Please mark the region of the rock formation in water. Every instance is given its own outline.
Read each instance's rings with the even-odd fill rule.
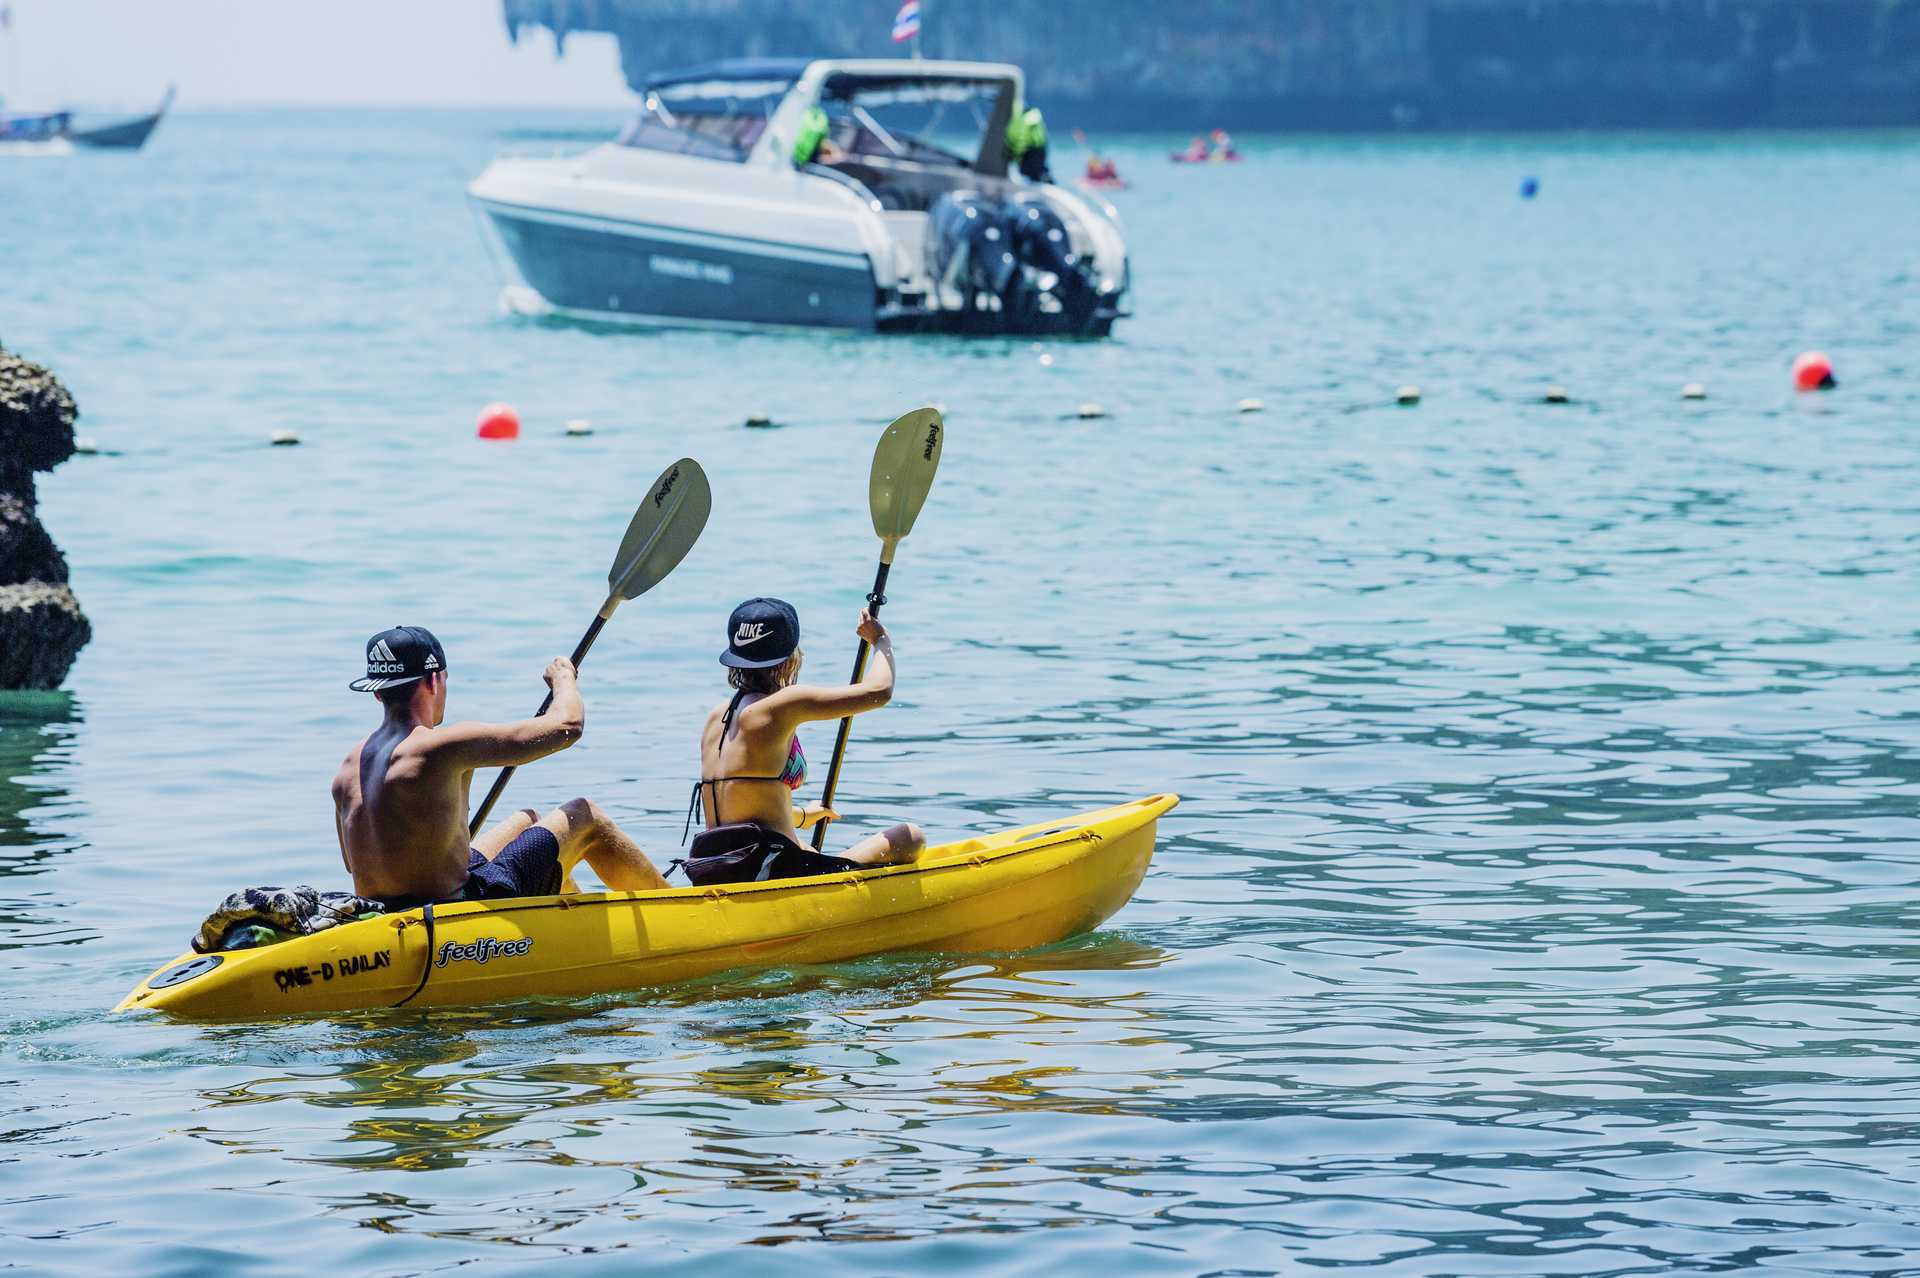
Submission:
[[[0,350],[0,689],[54,688],[63,680],[81,648],[91,639],[91,627],[69,587],[66,561],[36,517],[35,471],[50,470],[74,454],[76,407],[71,395],[48,370]]]
[[[1025,68],[1031,97],[1058,125],[1196,131],[1211,126],[1325,130],[1800,127],[1894,127],[1920,124],[1920,0],[1178,0],[922,0],[926,55],[1015,62]],[[625,78],[637,90],[652,73],[725,57],[771,55],[895,57],[904,48],[890,41],[891,0],[800,5],[787,0],[502,0],[509,32],[534,24],[556,32],[611,32],[619,38]]]

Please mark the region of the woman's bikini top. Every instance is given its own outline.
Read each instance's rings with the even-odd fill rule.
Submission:
[[[728,782],[778,782],[791,791],[798,789],[807,779],[807,759],[796,734],[791,738],[785,764],[781,772],[774,775],[739,775],[700,779],[693,787],[686,826],[683,832],[683,843],[695,813],[699,810],[702,790],[713,786],[714,824],[721,825],[718,785]],[[743,689],[736,692],[723,716],[721,746],[733,735],[736,727],[734,719],[749,691]],[[756,700],[766,694],[756,694]]]

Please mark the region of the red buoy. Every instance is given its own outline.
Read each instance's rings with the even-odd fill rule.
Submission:
[[[478,419],[477,436],[482,439],[499,440],[518,439],[520,432],[520,419],[512,406],[499,402],[489,404],[481,410]]]
[[[1819,351],[1806,351],[1799,355],[1793,363],[1792,373],[1796,390],[1805,391],[1833,389],[1837,384],[1833,374],[1832,363],[1827,355]]]

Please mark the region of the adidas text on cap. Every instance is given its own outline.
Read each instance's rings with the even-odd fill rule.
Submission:
[[[438,640],[425,628],[413,626],[398,626],[372,636],[366,644],[366,676],[347,685],[356,692],[372,692],[416,681],[446,668],[445,654]]]

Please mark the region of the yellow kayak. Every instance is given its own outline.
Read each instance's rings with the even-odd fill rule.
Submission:
[[[735,969],[834,962],[891,951],[1003,951],[1048,944],[1098,926],[1131,898],[1153,857],[1157,818],[1179,801],[1165,794],[1101,810],[932,847],[910,865],[770,882],[453,903],[366,919],[281,943],[208,955],[187,953],[160,967],[114,1010],[157,1010],[192,1019],[249,1019],[396,1006],[454,1006],[536,997],[589,995],[664,985]]]

